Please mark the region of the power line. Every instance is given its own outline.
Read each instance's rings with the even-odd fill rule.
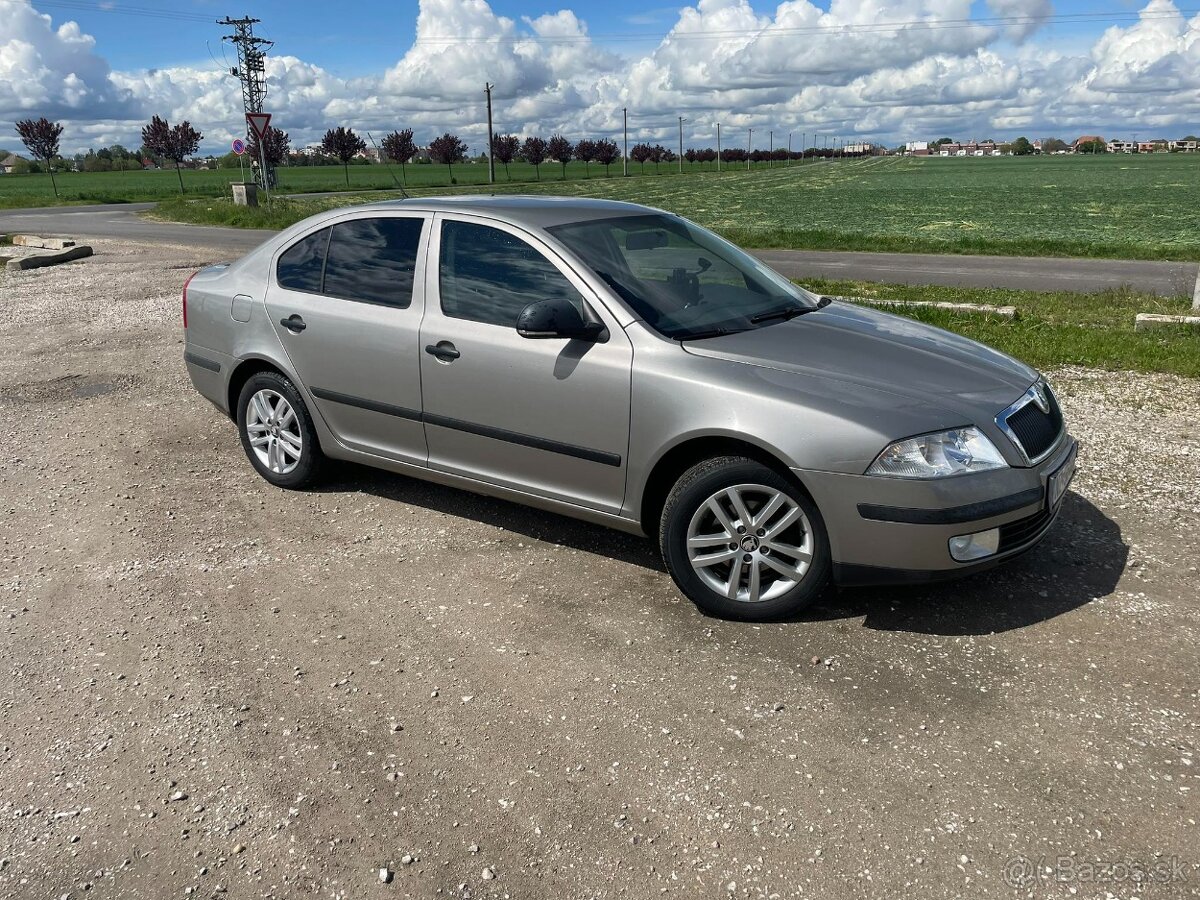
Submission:
[[[46,8],[67,10],[81,12],[106,13],[158,19],[204,23],[210,22],[212,17],[205,15],[146,7],[117,5],[105,6],[80,0],[37,0],[38,9]],[[27,0],[0,0],[0,4],[24,4]]]

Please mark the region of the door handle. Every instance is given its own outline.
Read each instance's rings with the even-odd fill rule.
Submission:
[[[442,341],[435,345],[431,344],[426,346],[424,351],[444,362],[450,362],[459,358],[461,354],[450,341]]]
[[[301,316],[297,314],[292,314],[291,316],[280,320],[280,324],[291,332],[296,333],[302,332],[307,326]]]

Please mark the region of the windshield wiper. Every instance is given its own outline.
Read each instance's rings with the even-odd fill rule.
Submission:
[[[682,341],[708,338],[740,333],[746,329],[718,328],[711,329],[689,333],[679,336],[675,339]]]
[[[790,306],[757,314],[751,317],[749,321],[754,324],[777,319],[786,320],[817,311],[826,307],[833,301],[827,297],[821,297],[816,306]]]

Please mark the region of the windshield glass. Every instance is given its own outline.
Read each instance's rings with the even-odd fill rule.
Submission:
[[[636,216],[616,217],[551,227],[549,231],[594,270],[646,323],[668,338],[679,340],[714,336],[770,325],[816,308],[818,298],[782,278],[753,257],[715,235],[674,215],[649,214]]]

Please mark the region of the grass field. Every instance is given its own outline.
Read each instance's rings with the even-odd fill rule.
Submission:
[[[0,209],[86,203],[144,202],[179,196],[179,180],[173,169],[142,171],[56,174],[60,198],[56,202],[49,175],[0,176]],[[451,175],[445,166],[409,164],[403,172],[399,166],[349,166],[349,188],[345,172],[341,166],[305,167],[285,167],[277,170],[280,191],[294,193],[354,190],[368,191],[396,189],[394,176],[417,188],[449,186]],[[205,197],[230,196],[229,184],[244,177],[239,169],[184,171],[182,175],[187,195]],[[482,185],[487,183],[487,164],[465,163],[453,166],[453,177],[459,185]],[[533,166],[523,163],[512,163],[508,174],[514,182],[535,181],[538,175]],[[603,177],[604,167],[593,164],[589,167],[576,163],[567,166],[568,178]],[[540,166],[541,179],[559,181],[563,170],[556,162]],[[498,179],[507,181],[504,168],[499,166]],[[619,163],[610,169],[617,176],[621,171]]]
[[[544,166],[542,182],[496,185],[494,191],[601,197],[645,203],[682,214],[741,244],[751,247],[1180,260],[1200,260],[1200,154],[979,159],[882,158],[806,164],[752,171],[694,172],[683,177],[672,175],[559,180],[557,171]],[[179,221],[259,227],[282,226],[333,204],[359,202],[365,198],[345,197],[333,201],[295,202],[278,211],[234,211],[232,204],[167,202],[161,215]],[[478,188],[413,185],[412,194],[475,192]]]

